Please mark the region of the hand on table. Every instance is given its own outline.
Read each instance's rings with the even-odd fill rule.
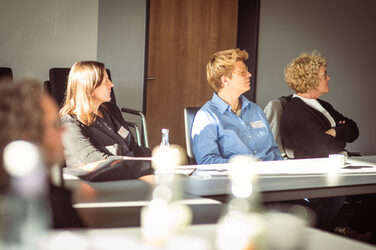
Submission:
[[[153,185],[157,184],[156,183],[155,175],[146,175],[144,176],[138,178],[138,179]]]
[[[100,164],[106,160],[99,160],[101,161],[97,161],[86,164],[79,167],[80,169],[90,172],[96,169],[96,167]]]

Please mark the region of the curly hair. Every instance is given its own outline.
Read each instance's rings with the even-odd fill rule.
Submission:
[[[217,93],[223,86],[221,80],[221,78],[223,75],[231,78],[231,74],[233,70],[235,63],[240,60],[244,61],[248,59],[248,53],[244,50],[240,50],[239,48],[233,49],[216,52],[212,57],[206,67],[207,77],[208,82]]]
[[[291,63],[287,65],[284,71],[284,75],[285,81],[290,88],[298,93],[305,93],[309,90],[317,87],[319,83],[319,69],[322,65],[326,67],[326,59],[316,50],[311,53],[302,53],[295,59]]]
[[[7,84],[0,86],[0,126],[2,130],[0,134],[0,155],[2,155],[4,149],[7,144],[15,140],[27,140],[33,143],[40,145],[42,142],[44,131],[44,126],[43,122],[44,112],[42,106],[41,100],[44,94],[40,82],[30,79],[25,79],[14,84]],[[7,178],[2,165],[3,164],[0,160],[0,189],[4,188],[6,185]]]

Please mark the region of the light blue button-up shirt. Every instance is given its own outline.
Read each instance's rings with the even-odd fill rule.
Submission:
[[[227,163],[231,157],[238,155],[250,155],[262,160],[281,160],[282,158],[266,118],[260,107],[243,96],[240,96],[242,102],[241,115],[240,117],[231,111],[231,107],[214,93],[212,99],[205,104],[197,113],[193,123],[191,134],[193,145],[193,150],[197,164]]]

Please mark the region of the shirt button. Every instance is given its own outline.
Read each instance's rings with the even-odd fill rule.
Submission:
[[[255,149],[254,153],[257,154],[257,151]]]
[[[249,138],[253,137],[249,135]]]

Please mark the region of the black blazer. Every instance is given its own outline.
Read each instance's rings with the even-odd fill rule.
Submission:
[[[292,98],[286,105],[281,120],[281,135],[284,146],[293,150],[295,158],[303,158],[326,157],[330,154],[337,153],[344,150],[347,142],[352,142],[358,138],[359,134],[358,128],[355,122],[339,113],[327,102],[318,99],[321,105],[326,109],[336,122],[336,138],[324,133],[331,128],[330,121],[320,112],[304,103],[300,98]],[[338,122],[345,120],[345,124],[338,124]]]
[[[118,159],[120,158],[115,156],[150,156],[151,154],[149,149],[138,146],[121,114],[120,110],[116,106],[111,103],[103,103],[100,108],[104,116],[104,119],[98,117],[89,127],[83,124],[74,116],[70,115],[62,117],[61,119],[67,130],[63,137],[63,141],[67,168],[80,166],[88,163],[105,159]]]

